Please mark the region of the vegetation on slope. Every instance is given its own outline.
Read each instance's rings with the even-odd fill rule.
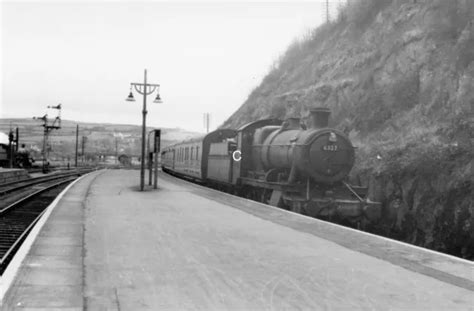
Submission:
[[[468,258],[474,258],[474,140],[474,2],[469,0],[353,0],[345,7],[337,20],[316,29],[306,38],[291,45],[284,55],[236,113],[225,122],[223,127],[235,127],[253,120],[270,117],[308,116],[308,109],[315,106],[329,107],[332,111],[332,125],[346,131],[357,147],[358,160],[351,179],[364,184],[370,184],[373,198],[382,201],[389,217],[378,229],[380,233],[410,242]]]

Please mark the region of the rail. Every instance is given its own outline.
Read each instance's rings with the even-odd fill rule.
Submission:
[[[0,184],[0,196],[19,190],[26,188],[33,185],[39,184],[45,182],[59,179],[70,176],[80,175],[91,171],[91,169],[86,169],[82,170],[76,170],[71,172],[63,173],[59,173],[52,175],[36,177],[28,179],[14,181],[6,183]]]

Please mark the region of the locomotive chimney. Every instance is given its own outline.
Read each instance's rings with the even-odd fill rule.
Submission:
[[[321,107],[311,108],[310,110],[312,122],[311,128],[314,129],[319,129],[328,127],[328,124],[329,116],[331,112],[329,108]]]

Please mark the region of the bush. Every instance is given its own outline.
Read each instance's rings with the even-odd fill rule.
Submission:
[[[430,22],[430,27],[432,30],[431,35],[437,39],[448,40],[454,40],[458,38],[461,33],[470,22],[471,24],[474,17],[474,2],[470,0],[437,0],[433,2],[432,7],[437,14]]]
[[[419,74],[418,69],[412,72],[405,75],[400,78],[395,80],[391,86],[391,90],[390,95],[391,99],[389,104],[396,112],[405,110],[413,107],[418,104],[419,100],[420,85]]]
[[[348,3],[341,13],[345,18],[347,15],[347,21],[355,26],[355,30],[364,30],[373,20],[381,10],[391,4],[394,0],[356,0],[348,2]]]

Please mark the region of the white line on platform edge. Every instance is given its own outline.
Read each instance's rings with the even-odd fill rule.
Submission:
[[[0,278],[0,308],[3,304],[4,296],[8,290],[12,283],[18,271],[18,270],[29,251],[36,238],[43,226],[46,222],[52,212],[66,192],[76,183],[83,178],[90,174],[89,173],[82,176],[75,180],[64,189],[46,209],[46,211],[37,223],[33,228],[19,249],[3,274]]]

